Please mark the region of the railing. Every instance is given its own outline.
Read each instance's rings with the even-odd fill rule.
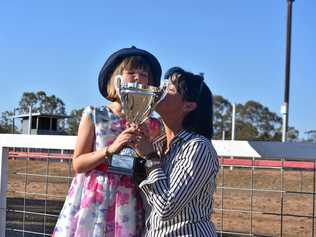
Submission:
[[[220,236],[315,236],[315,191],[316,177],[315,173],[316,149],[316,144],[265,142],[227,141],[212,141],[219,156],[221,168],[217,178],[217,190],[215,194],[213,220]],[[64,136],[16,135],[0,135],[0,236],[47,236],[51,234],[65,197],[73,174],[71,168],[71,155],[76,137]]]
[[[71,166],[71,151],[74,147],[75,137],[65,136],[20,135],[0,135],[0,195],[0,237],[7,236],[13,237],[20,236],[50,236],[54,225],[60,211],[72,177]]]

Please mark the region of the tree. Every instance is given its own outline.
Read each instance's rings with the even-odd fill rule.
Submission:
[[[308,142],[316,142],[316,130],[308,130],[310,131],[306,131],[305,134],[307,134],[308,138],[307,139]]]
[[[16,133],[17,129],[17,128],[15,125],[13,129],[13,120],[12,115],[13,117],[13,112],[7,111],[3,112],[2,111],[0,122],[0,133]]]
[[[29,106],[33,107],[31,108],[34,109],[37,102],[37,98],[35,94],[32,92],[24,92],[21,99],[19,103],[19,113],[28,113],[29,111]]]
[[[221,139],[223,131],[225,132],[231,130],[231,116],[232,106],[230,102],[222,96],[214,95],[213,98],[213,117],[214,139]]]
[[[272,112],[266,107],[259,103],[255,101],[249,101],[244,104],[236,104],[236,114],[235,118],[236,128],[236,140],[273,140],[278,137],[282,119],[276,114]],[[214,106],[214,139],[221,139],[224,130],[226,137],[231,137],[232,110],[232,106],[230,102],[226,99],[221,96],[213,96]]]
[[[67,119],[67,126],[68,126],[66,130],[67,134],[72,135],[77,135],[78,131],[79,124],[81,119],[82,113],[84,109],[84,108],[80,109],[76,109],[72,110],[70,114],[70,118]]]
[[[255,137],[252,138],[255,140],[271,140],[274,138],[276,138],[282,126],[282,119],[275,113],[270,111],[269,109],[258,102],[254,101],[249,101],[242,105],[238,105],[238,120],[250,125],[258,131]]]
[[[32,108],[32,112],[51,113],[56,114],[65,115],[65,105],[63,101],[59,98],[54,95],[49,96],[48,97],[44,91],[38,91],[37,93],[31,92],[24,92],[21,99],[19,103],[19,112],[22,113],[28,113],[29,111],[29,106],[33,107]]]
[[[299,136],[299,131],[293,127],[289,127],[288,129],[287,140],[290,141],[297,141]]]
[[[258,133],[258,132],[257,128],[252,125],[252,124],[244,122],[245,121],[237,120],[236,123],[236,140],[253,140],[257,137]]]

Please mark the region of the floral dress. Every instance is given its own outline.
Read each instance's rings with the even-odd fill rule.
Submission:
[[[104,163],[96,168],[86,173],[79,173],[75,175],[54,230],[53,237],[126,237],[137,237],[142,235],[144,220],[144,212],[141,198],[138,187],[134,183],[133,178],[129,176],[119,175],[111,173],[107,173],[107,167]],[[112,143],[117,136],[125,128],[125,121],[111,113],[106,107],[94,108],[90,106],[83,111],[83,116],[89,116],[95,127],[95,140],[94,149],[99,150]]]

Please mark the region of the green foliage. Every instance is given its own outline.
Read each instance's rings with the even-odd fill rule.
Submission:
[[[256,127],[255,127],[251,124],[243,121],[237,120],[236,123],[236,139],[239,140],[254,140],[258,135],[258,131]]]
[[[236,140],[250,140],[273,141],[281,141],[282,118],[258,102],[254,101],[249,101],[244,104],[236,104],[235,137]],[[228,140],[231,136],[232,108],[231,102],[221,96],[214,96],[214,139],[222,139],[223,130],[224,131]],[[294,127],[290,127],[288,131],[288,140],[297,140],[299,133]]]
[[[65,105],[63,101],[59,98],[54,95],[49,96],[43,91],[39,91],[35,93],[33,92],[24,92],[19,102],[18,110],[20,114],[29,113],[29,106],[33,107],[32,108],[32,112],[50,113],[55,114],[61,115],[65,115]],[[12,115],[13,117],[13,112],[6,111],[2,113],[0,124],[0,133],[7,133],[18,132],[15,125],[13,129],[13,122]],[[61,127],[64,127],[63,121],[61,124]]]
[[[239,105],[237,110],[238,116],[238,120],[250,125],[257,130],[256,132],[256,136],[252,137],[253,140],[273,140],[274,137],[277,137],[277,134],[280,130],[282,126],[282,118],[275,113],[270,111],[269,109],[258,102],[254,101],[248,101],[243,105]]]
[[[214,94],[213,101],[213,118],[214,138],[217,139],[221,139],[222,133],[224,131],[230,131],[231,127],[231,116],[232,106],[228,100],[221,96],[215,95]]]
[[[310,131],[306,131],[305,133],[307,136],[307,140],[305,141],[309,142],[313,142],[316,143],[316,130],[308,130]]]
[[[50,113],[62,115],[65,115],[65,105],[63,101],[59,98],[54,95],[49,96],[43,91],[39,91],[35,93],[33,92],[24,92],[20,101],[19,102],[19,112],[22,113],[28,113],[29,111],[29,106],[33,107],[32,108],[32,112]]]
[[[297,141],[299,136],[299,131],[297,130],[293,127],[289,127],[288,130],[288,141]]]
[[[66,130],[67,134],[72,135],[77,135],[78,131],[79,124],[81,119],[82,113],[84,109],[84,108],[80,109],[76,109],[72,110],[70,114],[70,118],[67,119],[67,124],[68,126]]]
[[[274,141],[281,141],[282,120],[280,116],[273,112],[263,105],[258,102],[250,100],[244,104],[236,104],[236,127],[235,136],[236,140],[251,140]],[[65,105],[63,101],[54,95],[49,96],[43,91],[35,92],[24,92],[20,101],[19,102],[19,113],[29,113],[29,106],[32,106],[32,112],[60,114],[65,115]],[[214,119],[214,139],[222,139],[222,134],[225,133],[226,140],[231,138],[232,112],[232,105],[228,100],[221,96],[216,95],[213,97]],[[81,119],[83,108],[72,110],[70,114],[71,117],[66,120],[66,133],[70,135],[76,135],[78,131],[78,127]],[[12,117],[13,113],[6,111],[2,113],[0,121],[0,133],[8,133],[13,131],[12,122]],[[288,140],[297,140],[299,135],[298,131],[293,127],[289,127],[288,134]],[[309,141],[316,142],[316,130],[308,131]],[[14,129],[16,133],[16,127]]]
[[[0,133],[16,133],[17,129],[15,125],[13,129],[13,122],[12,115],[13,117],[13,112],[7,111],[3,112],[2,112],[0,120]]]

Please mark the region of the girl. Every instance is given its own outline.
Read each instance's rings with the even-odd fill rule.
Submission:
[[[107,160],[114,154],[119,153],[123,147],[132,143],[132,134],[136,132],[134,127],[126,128],[126,123],[120,102],[114,87],[114,80],[117,75],[122,75],[125,82],[138,82],[145,85],[160,86],[161,68],[156,57],[146,51],[133,47],[119,50],[110,56],[99,73],[99,90],[104,97],[112,102],[107,106],[96,108],[89,106],[84,110],[80,124],[73,159],[73,165],[76,175],[73,180],[63,208],[61,212],[54,231],[53,236],[58,237],[70,236],[83,237],[141,236],[144,223],[144,211],[139,191],[131,176],[119,175],[107,172]]]

